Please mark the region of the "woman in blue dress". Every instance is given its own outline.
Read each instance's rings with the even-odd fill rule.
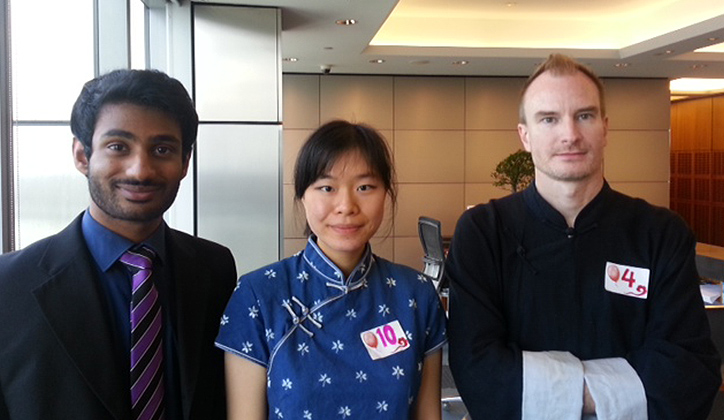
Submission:
[[[369,242],[382,223],[388,196],[394,207],[396,192],[390,154],[383,138],[372,127],[333,120],[315,131],[300,150],[295,169],[295,198],[303,205],[310,234],[305,249],[293,256],[242,276],[222,318],[216,345],[225,351],[229,419],[297,419],[308,420],[395,419],[440,420],[441,347],[445,342],[445,318],[439,299],[429,279],[413,269],[390,262],[373,254]]]

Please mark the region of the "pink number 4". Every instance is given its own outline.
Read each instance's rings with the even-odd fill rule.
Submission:
[[[626,269],[622,277],[622,281],[623,281],[628,283],[630,288],[632,288],[636,281],[634,277],[634,272],[628,269]]]

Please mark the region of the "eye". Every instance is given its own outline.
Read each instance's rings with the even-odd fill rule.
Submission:
[[[377,187],[376,185],[366,184],[358,187],[358,190],[363,192],[368,191],[370,191],[376,189]]]
[[[319,186],[317,189],[323,192],[332,192],[333,190],[332,186],[324,185],[323,186]]]
[[[127,150],[126,144],[118,142],[112,142],[114,143],[109,143],[107,146],[108,149],[114,152],[121,152]]]
[[[596,116],[593,113],[589,112],[585,113],[583,113],[578,116],[579,120],[583,120],[583,121],[592,119]]]
[[[161,155],[167,155],[172,153],[173,151],[174,150],[170,147],[166,146],[157,146],[155,149],[156,154]]]
[[[549,116],[545,117],[544,116],[541,120],[542,123],[547,124],[551,124],[555,122],[557,120],[553,117]]]

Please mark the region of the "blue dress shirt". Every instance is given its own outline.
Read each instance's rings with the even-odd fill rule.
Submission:
[[[115,338],[118,351],[117,359],[130,370],[131,327],[130,322],[131,284],[132,275],[119,258],[128,250],[137,244],[113,232],[94,220],[89,211],[85,211],[82,221],[83,235],[89,250],[95,262],[102,289],[105,294],[111,322],[112,334]],[[153,271],[153,280],[159,294],[163,310],[164,330],[164,351],[166,391],[165,397],[166,407],[166,418],[172,419],[181,418],[180,389],[178,377],[178,359],[176,350],[175,326],[174,283],[170,279],[170,270],[165,243],[165,232],[166,226],[163,222],[158,229],[142,243],[154,250],[156,254]],[[130,389],[130,376],[127,387]]]

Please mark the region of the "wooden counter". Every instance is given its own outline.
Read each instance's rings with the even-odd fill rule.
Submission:
[[[697,255],[699,255],[719,260],[724,262],[724,247],[721,247],[713,245],[701,243],[697,243],[696,248]]]

